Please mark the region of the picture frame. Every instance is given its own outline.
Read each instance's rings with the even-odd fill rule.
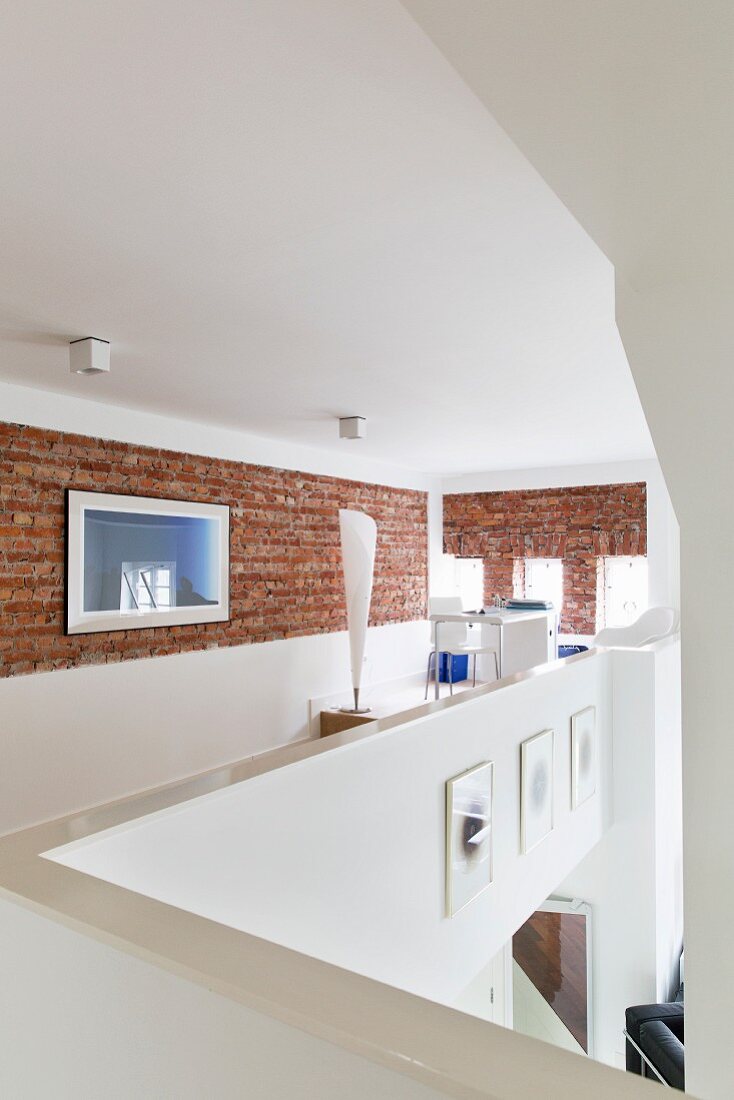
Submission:
[[[573,811],[592,797],[596,790],[597,764],[596,707],[589,706],[571,716],[571,806]]]
[[[540,844],[554,828],[554,730],[547,729],[524,741],[521,746],[521,853],[527,854]]]
[[[446,915],[452,918],[491,885],[493,877],[493,824],[494,762],[484,762],[446,781],[446,878],[445,887]]]
[[[65,495],[65,634],[73,635],[229,621],[229,506],[136,495],[115,494],[69,488]]]

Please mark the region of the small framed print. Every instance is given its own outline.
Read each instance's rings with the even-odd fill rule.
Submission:
[[[537,846],[553,830],[553,781],[554,759],[554,730],[545,730],[522,743],[521,748],[521,850],[524,855]]]
[[[446,913],[450,918],[466,906],[492,883],[492,815],[494,762],[485,762],[447,781],[446,786]]]
[[[587,800],[595,793],[596,787],[597,755],[596,732],[596,711],[594,706],[590,706],[571,716],[571,794],[572,810],[576,808]]]

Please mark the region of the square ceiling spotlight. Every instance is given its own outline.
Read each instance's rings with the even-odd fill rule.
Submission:
[[[78,340],[70,342],[70,372],[82,375],[91,375],[110,372],[110,342],[96,338],[83,338]]]
[[[359,416],[353,416],[339,418],[339,432],[340,438],[349,439],[360,439],[366,437],[366,418]]]

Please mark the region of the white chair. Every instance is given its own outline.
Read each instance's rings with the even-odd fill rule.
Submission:
[[[626,627],[608,628],[603,629],[595,636],[592,645],[599,646],[639,647],[652,643],[677,632],[679,624],[679,615],[675,609],[668,607],[655,607],[646,611],[634,622]]]
[[[449,658],[448,663],[449,686],[451,696],[453,692],[452,665],[451,657],[456,656],[464,656],[473,657],[473,677],[472,686],[476,686],[476,666],[477,656],[484,654],[492,654],[494,659],[495,677],[499,680],[499,668],[497,647],[470,644],[467,639],[467,624],[463,622],[440,622],[439,640],[440,654],[447,654]],[[429,599],[429,615],[460,614],[463,609],[461,597],[434,597]],[[435,663],[435,641],[436,623],[432,623],[432,639],[433,647],[429,653],[424,699],[427,699],[432,663]],[[437,680],[440,669],[436,668],[435,675]]]

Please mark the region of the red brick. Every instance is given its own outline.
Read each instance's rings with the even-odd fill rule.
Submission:
[[[0,676],[271,640],[341,630],[346,626],[339,543],[338,508],[352,507],[367,511],[378,521],[378,537],[371,624],[416,620],[425,616],[427,588],[427,502],[425,493],[160,450],[0,422],[0,498],[5,502],[0,528]],[[66,637],[62,633],[64,585],[64,488],[93,488],[228,504],[231,510],[230,623]]]
[[[564,564],[564,604],[561,630],[570,633],[593,634],[596,630],[596,562],[598,556],[639,554],[646,555],[646,487],[644,483],[485,493],[449,494],[444,497],[444,551],[458,556],[483,558],[485,569],[485,602],[490,603],[495,595],[512,597],[515,572],[526,556],[562,557]]]

